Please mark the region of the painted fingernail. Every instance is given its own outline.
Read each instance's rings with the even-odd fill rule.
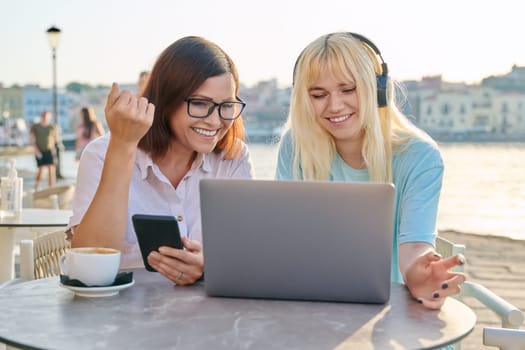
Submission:
[[[420,304],[421,304],[424,302],[420,299],[419,299],[416,301]]]
[[[449,283],[443,283],[441,287],[443,289],[447,289],[449,287],[448,284]]]
[[[457,260],[460,265],[464,265],[466,261],[465,257],[463,255],[459,255]]]
[[[433,298],[439,298],[440,294],[439,296],[439,293],[435,292],[433,295]]]

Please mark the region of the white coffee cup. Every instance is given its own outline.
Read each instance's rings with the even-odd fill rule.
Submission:
[[[119,250],[110,248],[88,247],[83,247],[79,248],[70,248],[60,259],[60,265],[63,273],[71,279],[79,280],[87,286],[107,286],[112,284],[117,276],[120,264],[121,254]]]

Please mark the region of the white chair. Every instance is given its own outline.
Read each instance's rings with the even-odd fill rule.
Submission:
[[[466,280],[463,285],[461,293],[458,297],[458,299],[468,296],[475,298],[498,315],[501,320],[502,328],[494,328],[484,327],[483,344],[493,346],[504,346],[499,349],[505,350],[525,349],[525,347],[507,347],[516,339],[520,338],[523,345],[525,342],[525,332],[517,330],[524,321],[524,316],[522,311],[493,292],[478,283]],[[456,244],[442,237],[438,237],[436,243],[436,249],[444,258],[449,257],[459,253],[465,255],[466,246],[460,244]],[[456,268],[457,271],[464,272],[464,267],[460,266]],[[456,349],[460,349],[459,344],[455,344]]]
[[[60,256],[63,255],[70,246],[70,242],[65,239],[65,235],[64,228],[60,230],[44,233],[31,240],[22,240],[20,243],[20,277],[0,284],[0,289],[16,283],[42,278],[56,276],[61,274],[59,262]],[[0,350],[4,349],[8,350],[17,348],[0,343]]]
[[[12,284],[35,279],[57,276],[61,273],[59,262],[60,256],[64,254],[70,247],[70,242],[65,239],[65,234],[64,229],[48,232],[39,235],[31,240],[20,240],[20,254],[19,259],[20,273],[20,277],[3,283],[0,288]]]
[[[22,280],[29,280],[56,276],[60,275],[60,268],[59,259],[66,251],[70,247],[70,243],[67,239],[63,228],[58,230],[42,234],[31,240],[22,240],[20,243],[20,276]]]
[[[525,331],[517,329],[502,328],[484,327],[483,332],[483,343],[484,345],[497,347],[501,350],[525,350]]]
[[[32,192],[28,198],[29,203],[27,203],[27,207],[41,208],[58,209],[70,209],[75,190],[75,185],[71,184],[67,185],[62,185],[49,188],[43,190],[37,191]]]

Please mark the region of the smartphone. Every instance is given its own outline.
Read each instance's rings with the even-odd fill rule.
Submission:
[[[174,216],[158,215],[136,214],[132,216],[132,220],[140,248],[144,264],[147,270],[152,272],[156,272],[156,270],[148,264],[147,258],[151,251],[158,251],[158,248],[162,246],[167,246],[180,249],[183,248],[178,222]]]

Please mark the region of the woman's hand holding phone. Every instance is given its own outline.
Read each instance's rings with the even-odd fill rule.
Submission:
[[[178,285],[189,285],[194,283],[202,277],[204,269],[204,261],[201,242],[189,239],[185,237],[181,239],[185,249],[176,249],[165,246],[160,247],[158,251],[152,251],[148,257],[148,263],[157,271]]]
[[[148,255],[153,251],[157,251],[163,246],[175,248],[181,250],[183,246],[177,221],[175,217],[164,215],[156,215],[136,214],[132,216],[132,220],[140,248],[144,264],[147,270],[153,272],[157,271],[148,262]]]

